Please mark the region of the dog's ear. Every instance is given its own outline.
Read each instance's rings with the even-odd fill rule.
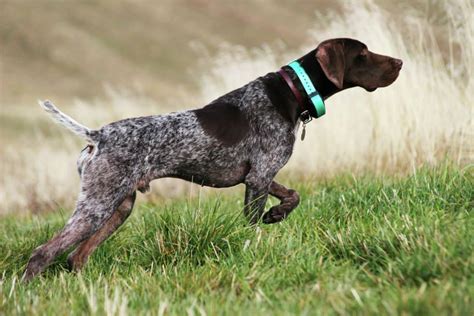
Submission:
[[[316,58],[326,76],[337,88],[341,89],[343,88],[343,84],[345,68],[345,63],[344,50],[343,43],[339,41],[329,41],[319,45],[316,50]]]

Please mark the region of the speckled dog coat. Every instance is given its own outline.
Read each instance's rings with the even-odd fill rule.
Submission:
[[[49,101],[40,103],[56,120],[87,140],[89,144],[81,153],[78,162],[78,168],[81,178],[81,188],[75,211],[61,232],[47,243],[39,247],[33,252],[23,278],[28,280],[40,272],[57,256],[72,247],[78,246],[67,258],[73,269],[81,268],[91,253],[126,220],[133,207],[137,190],[144,192],[149,188],[149,181],[165,177],[174,177],[213,187],[230,187],[243,182],[246,186],[244,211],[251,223],[273,223],[285,219],[299,203],[299,194],[273,181],[276,174],[288,161],[292,153],[300,116],[305,110],[315,116],[309,100],[295,74],[289,67],[283,67],[294,84],[293,91],[278,73],[271,73],[221,97],[202,108],[169,114],[126,119],[109,124],[98,130],[91,130],[75,121],[60,111]],[[346,88],[360,86],[369,91],[388,85],[395,80],[401,67],[401,60],[369,52],[364,44],[352,39],[336,39],[323,42],[317,48],[298,60],[306,71],[324,99]],[[282,201],[264,214],[264,209],[269,193]],[[296,91],[305,97],[303,104],[295,99]]]
[[[76,210],[68,224],[75,225],[77,220],[87,221],[96,229],[122,202],[124,198],[137,190],[146,191],[151,180],[166,177],[177,177],[203,185],[215,187],[229,187],[243,182],[259,191],[267,188],[276,174],[290,158],[295,140],[295,126],[283,118],[272,105],[261,79],[258,79],[214,101],[202,109],[171,113],[166,115],[159,115],[126,119],[109,124],[94,132],[82,126],[78,133],[85,136],[92,143],[82,151],[77,165],[82,179],[81,192]],[[51,102],[45,101],[43,106],[59,120],[71,126],[72,120],[59,111]],[[212,120],[213,109],[217,109],[214,125],[206,124],[206,120]],[[228,116],[226,120],[219,121],[223,116]]]

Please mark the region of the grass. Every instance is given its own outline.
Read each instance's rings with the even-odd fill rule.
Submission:
[[[66,272],[64,255],[39,278],[26,285],[17,281],[33,248],[50,237],[68,220],[64,210],[44,217],[4,217],[0,223],[0,269],[2,276],[0,287],[0,314],[145,314],[208,315],[361,314],[472,315],[474,311],[474,218],[473,214],[474,182],[472,166],[462,169],[444,164],[433,169],[425,168],[408,177],[341,176],[315,183],[310,181],[291,184],[302,194],[301,206],[282,224],[249,228],[240,212],[242,205],[242,196],[234,195],[217,198],[180,200],[161,205],[140,205],[126,224],[94,253],[85,269],[78,274]]]

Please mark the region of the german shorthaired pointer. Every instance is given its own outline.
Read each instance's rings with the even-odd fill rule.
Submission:
[[[81,179],[81,187],[75,210],[63,229],[48,242],[35,249],[29,261],[23,279],[29,280],[41,272],[59,255],[73,247],[77,247],[67,258],[72,269],[80,269],[94,250],[116,230],[132,212],[137,190],[144,192],[149,189],[149,181],[165,177],[174,177],[213,187],[229,187],[242,183],[246,185],[244,213],[252,224],[261,220],[265,223],[274,223],[285,219],[299,203],[299,194],[273,181],[276,174],[287,162],[292,154],[296,131],[305,112],[316,118],[317,114],[294,70],[286,65],[279,72],[272,72],[220,97],[203,108],[164,115],[132,118],[114,122],[97,130],[92,130],[78,123],[60,111],[49,101],[40,103],[57,121],[85,139],[89,145],[81,152],[78,162],[78,169]],[[369,52],[365,44],[353,39],[331,39],[323,42],[315,49],[297,60],[306,72],[323,100],[344,89],[358,86],[370,91],[387,86],[396,80],[402,65],[401,60]],[[282,202],[263,213],[268,194],[277,197]]]

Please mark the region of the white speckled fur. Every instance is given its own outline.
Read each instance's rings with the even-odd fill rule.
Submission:
[[[115,211],[121,208],[124,214],[121,220],[125,220],[133,206],[136,190],[144,192],[149,188],[149,181],[164,177],[176,177],[214,187],[227,187],[242,183],[246,184],[245,213],[253,224],[261,218],[273,178],[286,163],[291,156],[297,128],[277,112],[267,95],[262,81],[258,79],[225,95],[213,102],[224,102],[238,108],[247,121],[249,130],[241,140],[231,146],[224,145],[220,140],[205,132],[198,119],[195,110],[171,113],[164,115],[130,118],[111,123],[98,130],[92,130],[78,123],[60,111],[49,101],[40,104],[61,124],[87,140],[89,144],[80,154],[77,165],[81,180],[81,188],[75,211],[61,232],[48,243],[37,248],[30,259],[25,275],[26,280],[42,271],[58,254],[88,238],[104,226]],[[286,197],[280,197],[288,214],[299,202],[296,192],[290,190]],[[79,255],[76,250],[69,256],[73,264]],[[286,215],[278,215],[276,221],[283,219]]]

